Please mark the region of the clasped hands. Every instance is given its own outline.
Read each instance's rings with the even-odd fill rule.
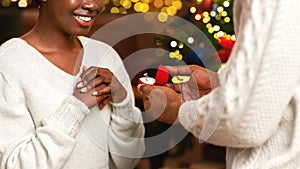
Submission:
[[[195,65],[190,65],[186,66],[165,66],[171,76],[190,76],[190,79],[186,82],[175,84],[166,84],[163,86],[139,85],[138,88],[139,92],[143,95],[143,102],[145,110],[151,115],[158,120],[170,124],[176,122],[180,106],[186,101],[193,100],[197,99],[209,93],[213,89],[219,85],[218,74],[202,67]]]
[[[88,68],[84,67],[84,70],[79,79],[74,90],[73,95],[76,97],[90,108],[96,105],[97,104],[100,109],[103,109],[105,105],[109,103],[111,101],[117,103],[122,102],[126,97],[127,93],[125,89],[119,81],[109,69],[92,66]]]

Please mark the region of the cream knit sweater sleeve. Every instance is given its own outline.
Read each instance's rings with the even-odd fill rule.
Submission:
[[[52,117],[46,117],[42,122],[41,126],[36,128],[33,122],[26,106],[26,98],[22,89],[16,80],[6,72],[1,71],[0,76],[0,89],[1,93],[0,98],[0,129],[2,129],[0,133],[0,160],[1,169],[16,169],[20,168],[25,169],[44,169],[48,168],[55,169],[62,168],[72,151],[75,144],[74,136],[77,134],[78,126],[79,122],[89,110],[83,103],[73,97],[66,98],[59,108],[57,110]]]
[[[222,146],[242,148],[252,147],[261,145],[265,142],[275,133],[291,99],[295,91],[299,84],[300,61],[299,60],[300,52],[296,42],[300,39],[300,34],[299,30],[300,22],[294,12],[299,10],[299,2],[296,0],[287,1],[283,0],[235,0],[235,22],[237,38],[234,48],[229,61],[224,69],[220,74],[221,86],[212,91],[211,93],[197,100],[187,102],[182,105],[180,110],[179,119],[183,126],[189,130],[198,138],[207,142]]]

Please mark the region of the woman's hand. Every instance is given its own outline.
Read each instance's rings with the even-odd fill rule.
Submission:
[[[118,80],[110,70],[106,68],[101,68],[93,66],[85,70],[84,71],[81,75],[74,92],[74,96],[76,97],[84,103],[90,108],[97,104],[101,110],[105,105],[111,101],[112,101],[117,103],[122,101],[126,98],[127,92]]]

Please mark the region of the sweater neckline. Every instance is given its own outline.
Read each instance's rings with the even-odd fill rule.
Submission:
[[[82,63],[83,59],[85,55],[83,53],[83,55],[79,71],[74,75],[71,74],[66,72],[55,65],[51,62],[41,53],[35,48],[31,45],[21,38],[15,38],[26,46],[29,47],[32,52],[37,56],[39,56],[38,59],[47,65],[54,71],[57,73],[62,75],[62,76],[71,80],[74,80],[74,78],[78,78],[81,73],[83,72]],[[84,49],[84,43],[82,38],[80,37],[78,37],[78,38],[80,42],[83,47],[83,51]]]

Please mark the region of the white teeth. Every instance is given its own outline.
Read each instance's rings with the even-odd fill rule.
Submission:
[[[92,18],[91,17],[81,16],[76,16],[77,18],[86,22],[91,21]]]

